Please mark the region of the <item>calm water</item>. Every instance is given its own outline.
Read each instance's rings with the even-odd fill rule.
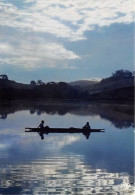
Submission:
[[[134,174],[133,170],[134,166],[134,141],[133,118],[133,106],[115,104],[93,103],[61,102],[13,102],[9,103],[0,104],[0,194],[19,194],[23,195],[28,194],[63,194],[75,194],[79,195],[88,194],[133,194],[133,190]],[[45,139],[41,140],[40,136],[36,133],[25,133],[25,127],[37,127],[41,120],[45,120],[45,125],[52,127],[82,127],[88,120],[92,128],[104,128],[106,133],[91,133],[90,137],[87,141],[83,134],[51,134],[45,135]]]

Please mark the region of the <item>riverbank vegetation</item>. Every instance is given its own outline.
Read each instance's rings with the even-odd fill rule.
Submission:
[[[128,101],[133,101],[134,99],[134,74],[131,72],[127,70],[117,70],[117,71],[107,78],[105,78],[98,82],[94,82],[89,84],[85,81],[86,84],[81,85],[81,81],[75,83],[77,83],[76,85],[72,85],[72,83],[58,82],[59,83],[53,82],[44,83],[42,80],[34,81],[30,81],[30,84],[17,83],[17,82],[10,80],[9,80],[7,75],[2,75],[4,76],[0,78],[0,99],[3,100],[29,99],[55,99],[53,100],[60,99],[65,99],[98,100],[107,100]]]

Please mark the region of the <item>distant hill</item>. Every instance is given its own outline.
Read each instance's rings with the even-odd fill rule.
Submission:
[[[129,100],[129,101],[134,99],[134,77],[132,73],[130,71],[126,70],[118,70],[109,77],[107,78],[105,78],[98,82],[99,81],[94,81],[84,80],[72,82],[70,83],[71,85],[81,89],[81,90],[86,91],[87,91],[89,95],[89,99],[96,100]]]
[[[89,86],[87,89],[89,92],[91,94],[104,91],[112,90],[122,88],[134,86],[134,77],[130,76],[132,77],[115,77],[114,76],[107,78],[103,79],[98,83],[92,86]]]
[[[11,80],[4,80],[0,79],[0,88],[9,88],[22,89],[29,89],[32,87],[28,84],[25,84],[16,82]]]
[[[19,99],[73,99],[94,100],[130,100],[134,101],[134,77],[132,73],[130,71],[126,70],[119,70],[114,73],[110,77],[102,79],[101,81],[91,80],[81,80],[68,83],[62,82],[57,83],[53,82],[46,83],[46,84],[40,80],[38,80],[37,84],[35,81],[31,81],[30,84],[28,84],[18,83],[14,81],[8,80],[8,77],[4,77],[7,75],[2,76],[0,79],[0,99],[4,100]]]
[[[128,87],[125,87],[116,89],[112,89],[104,91],[99,91],[101,92],[94,93],[89,96],[89,100],[111,100],[115,101],[113,100],[122,101],[134,101],[134,87],[132,86]]]
[[[90,95],[96,93],[104,92],[110,90],[108,91],[120,88],[131,87],[129,86],[134,86],[134,77],[130,71],[118,70],[111,76],[107,78],[105,78],[98,82],[94,81],[81,81],[71,82],[70,84],[77,87],[78,85],[83,91],[87,90]]]
[[[88,90],[89,94],[98,93],[104,91],[116,89],[126,87],[134,86],[134,79],[132,78],[117,78],[117,79],[109,77],[110,78],[102,79],[99,83],[92,85],[87,86],[86,85],[85,90]]]
[[[41,82],[41,84],[26,84],[18,83],[14,81],[8,80],[4,80],[0,79],[0,99],[3,100],[7,100],[26,99],[84,99],[88,98],[88,93],[80,90],[72,86],[71,86],[64,82],[54,83],[56,82],[51,82],[46,84]]]
[[[86,88],[85,87],[93,85],[98,83],[100,81],[92,80],[77,80],[79,81],[75,81],[68,83],[72,86],[78,86],[82,88]]]

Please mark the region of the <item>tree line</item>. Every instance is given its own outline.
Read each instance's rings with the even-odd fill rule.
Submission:
[[[114,98],[112,97],[113,92],[116,97],[116,99],[121,98],[121,93],[124,100],[124,98],[130,98],[125,94],[130,94],[131,93],[130,97],[134,96],[132,94],[133,91],[131,86],[133,86],[134,80],[134,72],[128,71],[130,70],[125,70],[121,69],[113,73],[110,77],[103,79],[98,83],[91,86],[87,87],[87,89],[82,89],[78,87],[69,85],[68,83],[62,82],[55,83],[55,82],[44,83],[42,80],[38,80],[36,83],[33,79],[29,84],[24,84],[15,82],[8,79],[7,75],[2,75],[0,79],[0,99],[8,100],[17,99],[48,99],[81,99],[85,100],[94,99],[102,99],[111,98],[109,97]],[[125,87],[130,87],[123,90],[118,90],[117,93],[112,91],[110,94],[110,92],[104,93],[108,90],[113,90],[116,88],[121,88],[123,89]]]

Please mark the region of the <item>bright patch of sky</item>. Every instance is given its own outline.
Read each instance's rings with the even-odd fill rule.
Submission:
[[[17,76],[22,80],[29,80],[36,77],[36,74],[43,79],[43,72],[50,75],[45,78],[49,80],[61,80],[65,79],[65,81],[79,79],[94,77],[103,77],[120,68],[133,69],[133,17],[134,13],[133,4],[133,0],[101,0],[67,0],[63,1],[59,0],[24,0],[20,1],[16,0],[0,0],[0,55],[0,72],[8,74],[13,78],[16,77],[13,70],[16,70],[18,75],[20,74],[23,77]],[[102,72],[98,70],[102,68]],[[53,72],[57,73],[54,76]]]

